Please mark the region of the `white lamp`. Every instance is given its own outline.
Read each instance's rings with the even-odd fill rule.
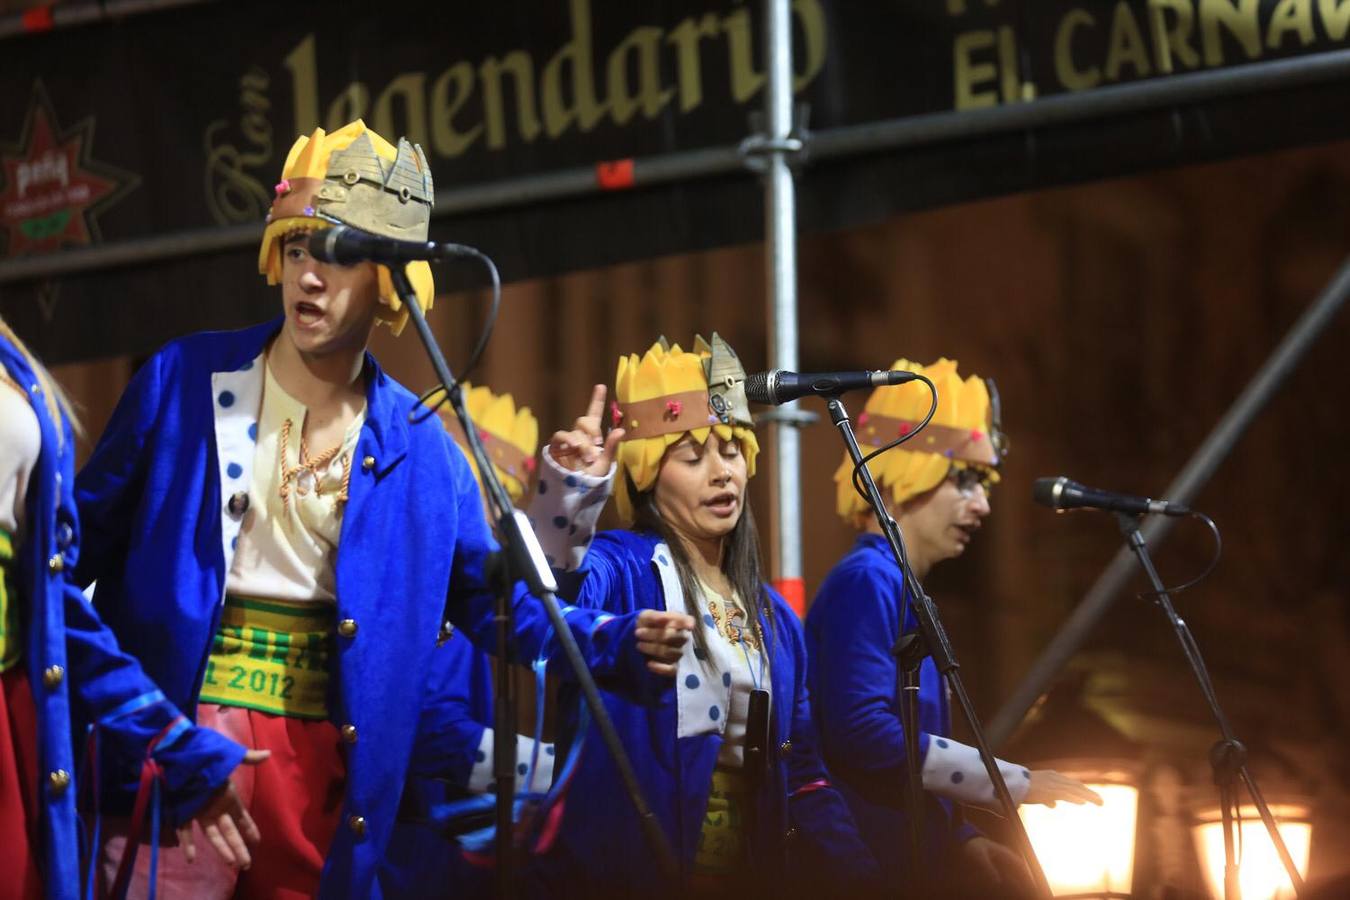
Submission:
[[[1239,882],[1242,900],[1293,900],[1293,887],[1255,806],[1242,806],[1241,811],[1240,839],[1235,839],[1235,849],[1239,854]],[[1195,844],[1210,896],[1222,900],[1224,893],[1225,854],[1221,813],[1217,808],[1202,813],[1193,829]],[[1310,853],[1312,827],[1308,807],[1301,804],[1272,804],[1270,808],[1283,839],[1301,876],[1306,878]]]
[[[1054,896],[1127,897],[1132,889],[1139,788],[1127,768],[1097,767],[1070,768],[1060,765],[1058,770],[1084,782],[1102,797],[1104,805],[1061,803],[1052,808],[1041,805],[1024,805],[1018,809]]]

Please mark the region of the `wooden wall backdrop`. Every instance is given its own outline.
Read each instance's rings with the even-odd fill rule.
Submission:
[[[1013,450],[985,527],[963,561],[940,566],[930,579],[981,714],[990,717],[1120,545],[1113,521],[1100,514],[1055,515],[1030,503],[1030,482],[1041,475],[1065,474],[1089,484],[1144,494],[1160,493],[1350,250],[1350,147],[1344,143],[949,208],[803,241],[800,251],[801,365],[804,371],[884,366],[900,355],[926,362],[949,354],[967,371],[998,378]],[[1313,875],[1327,879],[1349,868],[1350,752],[1350,582],[1344,549],[1348,500],[1346,399],[1350,317],[1342,314],[1193,504],[1216,518],[1226,538],[1222,564],[1208,582],[1178,598],[1267,791],[1295,790],[1318,799]],[[686,344],[696,330],[716,330],[733,343],[751,371],[765,366],[763,249],[747,246],[644,262],[507,287],[494,341],[477,378],[533,407],[546,433],[579,413],[593,382],[611,382],[618,353],[643,350],[659,333]],[[1215,734],[1168,627],[1149,602],[1125,596],[1072,666],[1084,683],[1083,703],[1133,740],[1191,796],[1209,796],[1205,753]],[[806,430],[803,534],[808,593],[852,542],[834,514],[831,474],[842,452],[828,423]],[[133,363],[119,359],[62,368],[57,375],[83,405],[92,434],[98,435]],[[441,296],[430,317],[455,366],[462,365],[484,313],[481,292]],[[1158,557],[1165,578],[1174,584],[1201,569],[1212,548],[1201,527],[1182,525]],[[412,330],[396,341],[381,329],[374,350],[396,377],[418,390],[432,379]],[[1158,863],[1150,894],[1168,879],[1179,897],[1198,888],[1194,878]],[[767,531],[767,479],[760,478],[752,497]],[[1089,751],[1066,741],[1065,755]]]

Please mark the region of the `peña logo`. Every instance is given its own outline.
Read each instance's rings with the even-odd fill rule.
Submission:
[[[90,159],[95,120],[91,115],[65,130],[60,129],[49,97],[41,82],[37,80],[17,145],[0,144],[0,232],[6,236],[2,255],[13,256],[54,251],[68,246],[93,244],[100,240],[97,217],[140,183],[138,177]]]

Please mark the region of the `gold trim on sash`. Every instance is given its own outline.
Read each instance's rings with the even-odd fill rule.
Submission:
[[[336,608],[330,604],[227,596],[218,631],[213,641],[199,700],[225,706],[242,707],[288,717],[319,720],[328,718],[327,694],[335,639]]]
[[[16,578],[13,539],[8,532],[0,529],[0,672],[5,672],[14,667],[22,657],[23,639],[21,634],[20,595]]]

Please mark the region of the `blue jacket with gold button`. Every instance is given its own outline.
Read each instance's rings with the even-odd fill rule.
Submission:
[[[120,650],[113,635],[68,577],[79,556],[79,525],[72,488],[75,441],[68,422],[51,418],[38,378],[19,349],[0,335],[0,366],[26,391],[41,432],[40,453],[26,492],[26,535],[17,550],[21,610],[26,627],[23,650],[38,723],[39,830],[37,844],[45,894],[54,899],[80,896],[80,846],[76,802],[77,751],[73,741],[72,716],[97,726],[97,740],[139,763],[150,740],[163,733],[154,755],[164,771],[168,799],[176,819],[191,814],[220,786],[243,757],[244,748],[212,731],[192,727],[147,677],[136,660]]]
[[[475,476],[436,418],[413,423],[418,398],[384,374],[368,353],[365,362],[367,413],[357,445],[335,566],[338,631],[335,679],[328,712],[337,725],[354,725],[358,739],[349,746],[343,821],[330,849],[321,883],[321,896],[379,897],[374,875],[389,838],[418,732],[438,735],[437,706],[422,704],[446,598],[451,596],[450,618],[468,638],[490,650],[493,645],[493,595],[484,569],[496,547],[485,522]],[[218,625],[233,548],[245,512],[229,499],[249,486],[266,346],[282,325],[279,319],[244,331],[197,334],[172,342],[146,362],[130,384],[92,457],[79,476],[77,494],[87,537],[78,574],[83,583],[97,579],[96,606],[122,642],[181,708],[194,712],[208,655]],[[632,637],[637,615],[614,618],[572,609],[567,618],[593,670],[637,686],[650,680]],[[532,659],[550,632],[544,609],[517,584],[513,592],[518,649],[524,659]]]
[[[766,774],[753,796],[746,834],[749,874],[762,896],[792,896],[873,890],[878,866],[860,840],[847,806],[833,787],[817,750],[806,683],[806,650],[799,620],[778,593],[765,585],[765,613],[759,622],[768,647],[768,675],[772,687]],[[534,862],[534,889],[553,897],[681,895],[680,884],[653,885],[654,858],[634,806],[623,792],[615,764],[592,724],[568,790],[554,848]],[[663,681],[637,702],[602,691],[606,706],[626,749],[646,799],[676,853],[683,878],[692,874],[722,739],[720,728],[689,729],[679,695],[699,682]],[[565,577],[564,593],[577,604],[621,613],[647,606],[684,611],[682,588],[664,543],[653,533],[611,530],[598,535],[577,572]],[[566,685],[560,696],[558,758],[564,758],[575,739],[579,696]]]

